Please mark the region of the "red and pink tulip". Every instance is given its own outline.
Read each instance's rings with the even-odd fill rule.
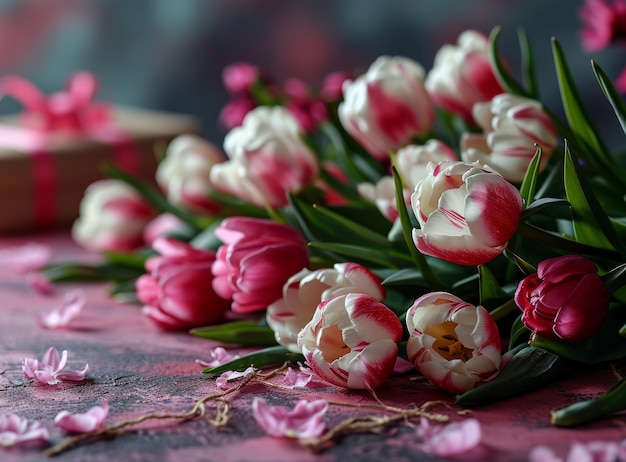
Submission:
[[[500,368],[501,358],[500,336],[495,322],[483,307],[472,305],[451,294],[444,292],[434,292],[423,295],[416,300],[406,314],[406,324],[410,335],[407,345],[407,352],[409,359],[421,373],[435,385],[443,390],[453,393],[461,393],[472,388],[479,382],[494,374]]]
[[[497,173],[476,163],[446,162],[428,165],[428,175],[417,187],[411,198],[412,207],[421,229],[413,229],[413,239],[420,252],[461,265],[478,265],[486,263],[499,255],[504,251],[509,240],[517,230],[523,203],[520,193],[514,186]]]

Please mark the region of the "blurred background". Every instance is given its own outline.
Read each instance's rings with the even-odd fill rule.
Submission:
[[[502,26],[501,48],[514,71],[519,69],[518,27],[524,28],[529,35],[537,60],[543,102],[557,113],[561,110],[549,39],[554,36],[561,42],[594,121],[610,137],[623,135],[593,76],[589,59],[597,60],[610,77],[616,77],[624,66],[626,53],[616,49],[591,54],[582,50],[579,36],[582,24],[578,14],[583,0],[421,0],[149,0],[0,0],[0,75],[18,74],[29,79],[45,92],[60,90],[74,70],[85,69],[95,72],[102,83],[98,99],[118,104],[191,114],[200,120],[204,136],[220,146],[226,131],[218,122],[218,113],[228,98],[221,81],[221,69],[234,61],[248,61],[258,66],[278,83],[293,76],[317,86],[328,72],[364,70],[378,55],[403,55],[415,59],[428,70],[439,47],[455,41],[460,32],[472,28],[488,34],[496,24]],[[17,112],[20,107],[13,99],[0,100],[0,113]]]

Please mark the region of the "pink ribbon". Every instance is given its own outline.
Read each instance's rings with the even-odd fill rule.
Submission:
[[[28,130],[0,129],[2,144],[26,151],[32,159],[35,194],[35,214],[36,224],[39,229],[46,228],[53,224],[56,216],[55,202],[58,180],[54,166],[53,157],[47,146],[51,135],[62,134],[69,137],[83,136],[112,145],[114,152],[114,162],[121,168],[131,173],[138,173],[139,167],[136,151],[131,139],[111,123],[111,109],[109,105],[92,101],[98,89],[98,80],[91,72],[81,71],[71,76],[65,90],[46,95],[30,82],[19,76],[6,76],[0,80],[0,96],[11,96],[22,104],[24,108],[20,115],[20,126]]]

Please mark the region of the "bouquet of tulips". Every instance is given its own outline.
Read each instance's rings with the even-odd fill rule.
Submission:
[[[222,77],[232,98],[219,117],[228,130],[221,150],[201,137],[183,135],[171,143],[160,162],[154,187],[112,167],[107,170],[111,178],[88,187],[72,234],[78,243],[105,256],[104,262],[94,265],[59,264],[45,270],[50,280],[86,279],[114,281],[112,295],[141,304],[145,315],[165,330],[188,330],[191,334],[229,344],[259,347],[248,355],[219,361],[202,371],[210,375],[299,361],[322,380],[342,388],[373,390],[384,385],[395,369],[412,370],[453,396],[461,406],[476,406],[523,393],[583,366],[626,358],[626,201],[626,160],[609,152],[585,111],[563,50],[555,39],[552,47],[565,121],[541,104],[528,38],[521,32],[522,79],[513,75],[498,46],[499,28],[488,37],[471,29],[440,49],[429,72],[411,58],[381,56],[362,74],[335,73],[314,89],[295,79],[279,86],[253,65],[239,62],[226,68]],[[577,425],[626,408],[626,381],[620,381],[602,397],[553,412],[555,425]],[[591,70],[622,128],[626,129],[626,107],[605,72],[594,62]]]

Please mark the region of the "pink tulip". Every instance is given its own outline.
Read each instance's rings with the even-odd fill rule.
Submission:
[[[445,44],[436,54],[433,67],[428,74],[425,84],[431,99],[437,104],[469,122],[473,122],[472,108],[475,103],[489,101],[496,95],[505,92],[498,82],[492,69],[489,58],[489,39],[480,32],[469,30],[462,33],[458,38],[456,45]]]
[[[483,307],[476,307],[451,294],[444,292],[433,292],[424,295],[416,300],[406,314],[406,324],[410,335],[407,345],[407,355],[417,369],[436,386],[451,393],[461,393],[472,388],[480,381],[492,375],[499,369],[501,362],[500,339],[498,329],[494,321]]]
[[[271,206],[275,208],[287,205],[288,201],[287,193],[296,193],[312,183],[317,178],[319,169],[317,158],[313,152],[303,141],[303,129],[285,107],[257,107],[247,114],[241,126],[231,130],[224,139],[224,148],[229,157],[227,161],[215,165],[211,168],[210,180],[216,189],[240,198],[254,205],[261,207]]]
[[[307,243],[297,230],[289,226],[267,220],[242,217],[232,217],[224,220],[214,233],[224,244],[217,250],[217,258],[211,269],[214,275],[213,284],[214,291],[225,299],[232,300],[232,310],[238,313],[249,313],[266,309],[268,305],[281,298],[283,285],[294,274],[309,265]]]
[[[256,107],[258,106],[248,95],[243,97],[238,97],[225,104],[221,110],[218,117],[221,125],[229,130],[233,129],[242,125],[246,115]]]
[[[124,252],[132,250],[143,244],[143,232],[145,227],[154,216],[154,212],[149,204],[131,187],[120,180],[112,179],[105,179],[93,183],[87,188],[80,205],[80,216],[75,222],[72,229],[72,235],[75,241],[82,246],[95,252]]]
[[[608,313],[609,307],[609,292],[598,275],[596,265],[589,259],[575,255],[568,255],[548,259],[541,262],[536,273],[529,275],[520,282],[515,294],[515,302],[523,311],[522,322],[536,334],[549,339],[573,342],[585,339],[598,331]]]
[[[64,349],[61,356],[56,348],[50,347],[44,355],[41,362],[33,358],[24,358],[22,361],[22,368],[24,379],[34,379],[42,383],[50,385],[55,385],[63,381],[74,382],[81,382],[85,380],[85,376],[89,369],[87,364],[82,371],[63,371],[67,363],[68,352]]]
[[[240,62],[227,65],[222,72],[222,77],[223,83],[227,91],[236,95],[244,93],[249,93],[252,87],[260,78],[260,70],[255,66],[246,62]]]
[[[108,402],[103,400],[99,406],[94,406],[84,413],[71,414],[69,411],[62,411],[58,413],[54,420],[56,426],[69,432],[80,433],[86,433],[95,431],[101,429],[104,425],[104,421],[108,414],[109,408]]]
[[[328,402],[325,400],[318,400],[309,402],[301,399],[291,411],[282,406],[270,406],[261,398],[255,397],[252,404],[253,416],[259,425],[268,435],[279,438],[283,437],[292,438],[317,438],[324,434],[326,430],[326,426],[323,418],[328,409]]]
[[[587,51],[599,51],[605,49],[615,41],[622,40],[626,32],[626,2],[623,0],[614,0],[613,3],[609,3],[604,0],[587,0],[584,5],[580,8],[580,16],[584,23],[584,27],[581,33],[582,43],[584,47]]]
[[[353,389],[374,389],[382,385],[393,371],[398,353],[397,342],[402,338],[402,326],[396,315],[382,303],[369,295],[354,293],[350,293],[322,301],[316,310],[312,319],[298,335],[298,345],[306,359],[307,363],[320,378],[338,386]]]
[[[4,414],[0,416],[0,447],[10,447],[22,444],[40,442],[44,442],[48,440],[49,436],[48,432],[38,421],[30,422],[26,419],[14,414]]]
[[[144,305],[143,310],[144,314],[161,328],[173,330],[184,329],[212,324],[222,320],[230,302],[219,297],[211,288],[210,282],[212,278],[211,267],[215,260],[215,252],[193,248],[187,244],[170,238],[158,238],[153,244],[153,248],[161,254],[146,261],[147,274],[140,277],[136,282],[137,296]]]
[[[461,265],[476,265],[483,264],[495,258],[505,250],[507,243],[517,230],[523,203],[519,191],[497,173],[479,165],[461,162],[442,162],[436,165],[431,163],[428,167],[428,176],[419,184],[411,198],[412,207],[421,229],[413,229],[413,239],[420,252]]]
[[[370,67],[366,73],[353,81],[346,81],[343,86],[344,100],[339,106],[338,113],[342,125],[371,155],[380,160],[387,160],[390,152],[408,144],[415,138],[427,134],[434,122],[434,109],[424,86],[424,70],[419,64],[407,58],[383,56],[378,58]]]
[[[214,215],[219,211],[220,207],[216,202],[209,197],[214,188],[209,179],[211,167],[225,160],[225,156],[212,144],[200,137],[186,134],[178,136],[168,146],[166,154],[158,166],[156,174],[156,179],[161,188],[165,192],[170,203],[184,207],[199,214]]]
[[[184,222],[174,215],[169,213],[162,213],[149,222],[144,229],[143,238],[145,243],[151,246],[156,239],[160,237],[167,237],[168,235],[182,231],[186,229],[186,225]]]
[[[542,148],[541,172],[546,166],[550,155],[557,143],[557,131],[552,121],[539,102],[530,99],[507,94],[496,95],[490,102],[475,104],[473,110],[474,118],[483,130],[482,134],[464,134],[461,140],[462,159],[467,162],[479,161],[482,165],[488,165],[512,183],[521,183],[538,146]]]
[[[385,298],[385,290],[379,278],[366,268],[356,263],[338,263],[332,268],[325,268],[312,271],[305,269],[290,277],[283,287],[282,298],[271,304],[267,310],[267,323],[273,330],[278,343],[295,352],[300,352],[297,343],[298,334],[312,318],[318,305],[322,301],[336,296],[353,292],[367,294],[380,301]]]

